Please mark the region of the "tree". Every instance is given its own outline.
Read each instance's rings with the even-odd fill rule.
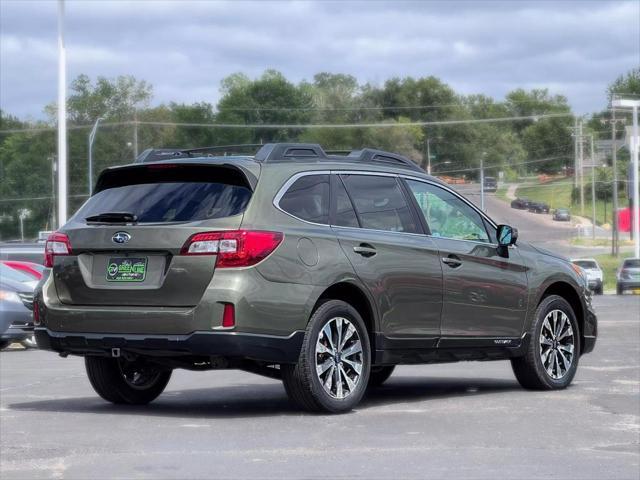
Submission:
[[[267,70],[256,81],[238,73],[223,80],[221,90],[223,95],[218,104],[217,123],[238,124],[287,124],[291,125],[308,123],[314,107],[312,89],[308,84],[295,85],[288,81],[279,71]],[[225,129],[217,134],[218,143],[224,144],[245,143],[266,143],[274,141],[289,141],[296,138],[301,133],[301,129],[291,128],[272,129],[250,128]]]
[[[640,96],[640,67],[631,70],[624,75],[621,75],[608,86],[607,90],[608,98],[610,99],[614,96],[624,96],[626,95],[636,97]]]

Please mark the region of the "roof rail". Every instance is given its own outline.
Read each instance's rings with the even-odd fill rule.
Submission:
[[[422,172],[424,171],[413,161],[401,155],[380,150],[374,149],[367,148],[360,150],[355,150],[349,153],[348,158],[368,163],[383,163],[396,166],[407,167]]]
[[[226,145],[187,149],[148,149],[142,152],[136,159],[136,163],[143,163],[155,161],[195,157],[238,155],[253,155],[256,149],[260,148],[254,155],[255,161],[265,163],[276,162],[320,160],[331,161],[345,161],[369,163],[380,163],[401,168],[408,168],[415,171],[424,172],[417,164],[408,158],[398,154],[375,149],[366,148],[359,150],[339,150],[327,152],[318,144],[298,143],[270,143],[266,144],[248,144]]]
[[[179,158],[184,158],[208,156],[222,156],[243,154],[253,155],[257,148],[262,147],[262,144],[237,144],[233,145],[225,145],[186,149],[146,149],[136,158],[135,163],[142,163]]]
[[[255,160],[266,163],[277,161],[293,161],[309,159],[327,159],[328,157],[320,145],[316,144],[292,143],[271,143],[263,145],[255,156]]]

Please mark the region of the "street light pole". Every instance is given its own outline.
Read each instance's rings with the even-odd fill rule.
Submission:
[[[481,197],[481,209],[484,213],[485,212],[484,191],[484,158],[486,154],[486,152],[482,152],[480,159],[480,175]]]
[[[635,247],[634,255],[636,258],[640,257],[640,193],[639,185],[640,181],[639,176],[639,162],[640,140],[638,128],[638,106],[640,105],[640,101],[636,101],[633,107],[633,127],[632,131],[633,159],[632,175],[633,185],[633,223]]]
[[[596,236],[595,232],[596,226],[596,215],[595,182],[595,176],[596,172],[595,168],[595,158],[594,139],[593,135],[590,135],[591,153],[591,160],[592,166],[591,170],[592,176],[591,188],[592,204],[592,239],[595,240]]]
[[[58,195],[58,218],[59,226],[65,225],[67,219],[67,146],[66,123],[66,52],[64,42],[64,0],[58,0],[58,107]]]
[[[584,216],[584,156],[582,126],[582,118],[579,121],[578,142],[579,140],[579,179],[580,195],[581,215]]]
[[[88,144],[88,192],[90,197],[92,195],[93,187],[93,145],[94,141],[100,121],[104,119],[102,117],[98,117],[89,135]]]
[[[632,172],[633,206],[631,214],[633,221],[634,255],[636,257],[640,257],[640,190],[639,186],[640,180],[640,176],[638,172],[639,168],[640,140],[638,129],[638,109],[640,106],[640,100],[622,99],[617,99],[612,101],[612,107],[631,108],[633,119],[632,136],[630,144],[632,159]]]

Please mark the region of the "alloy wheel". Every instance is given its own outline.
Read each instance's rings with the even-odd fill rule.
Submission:
[[[558,380],[564,377],[571,367],[574,360],[575,348],[575,338],[571,323],[567,315],[561,310],[556,309],[547,314],[543,322],[539,340],[540,346],[539,350],[542,363],[548,375],[553,379]]]
[[[357,330],[351,321],[343,317],[336,317],[328,320],[319,333],[315,351],[316,363],[316,372],[318,379],[326,392],[333,398],[343,399],[353,393],[360,381],[363,368],[363,354],[361,341]]]

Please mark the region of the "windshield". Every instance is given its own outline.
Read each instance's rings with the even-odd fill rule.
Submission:
[[[584,269],[598,269],[598,265],[595,261],[577,260],[579,261],[574,261],[573,263]]]
[[[640,268],[640,259],[626,259],[624,263],[624,268]]]

